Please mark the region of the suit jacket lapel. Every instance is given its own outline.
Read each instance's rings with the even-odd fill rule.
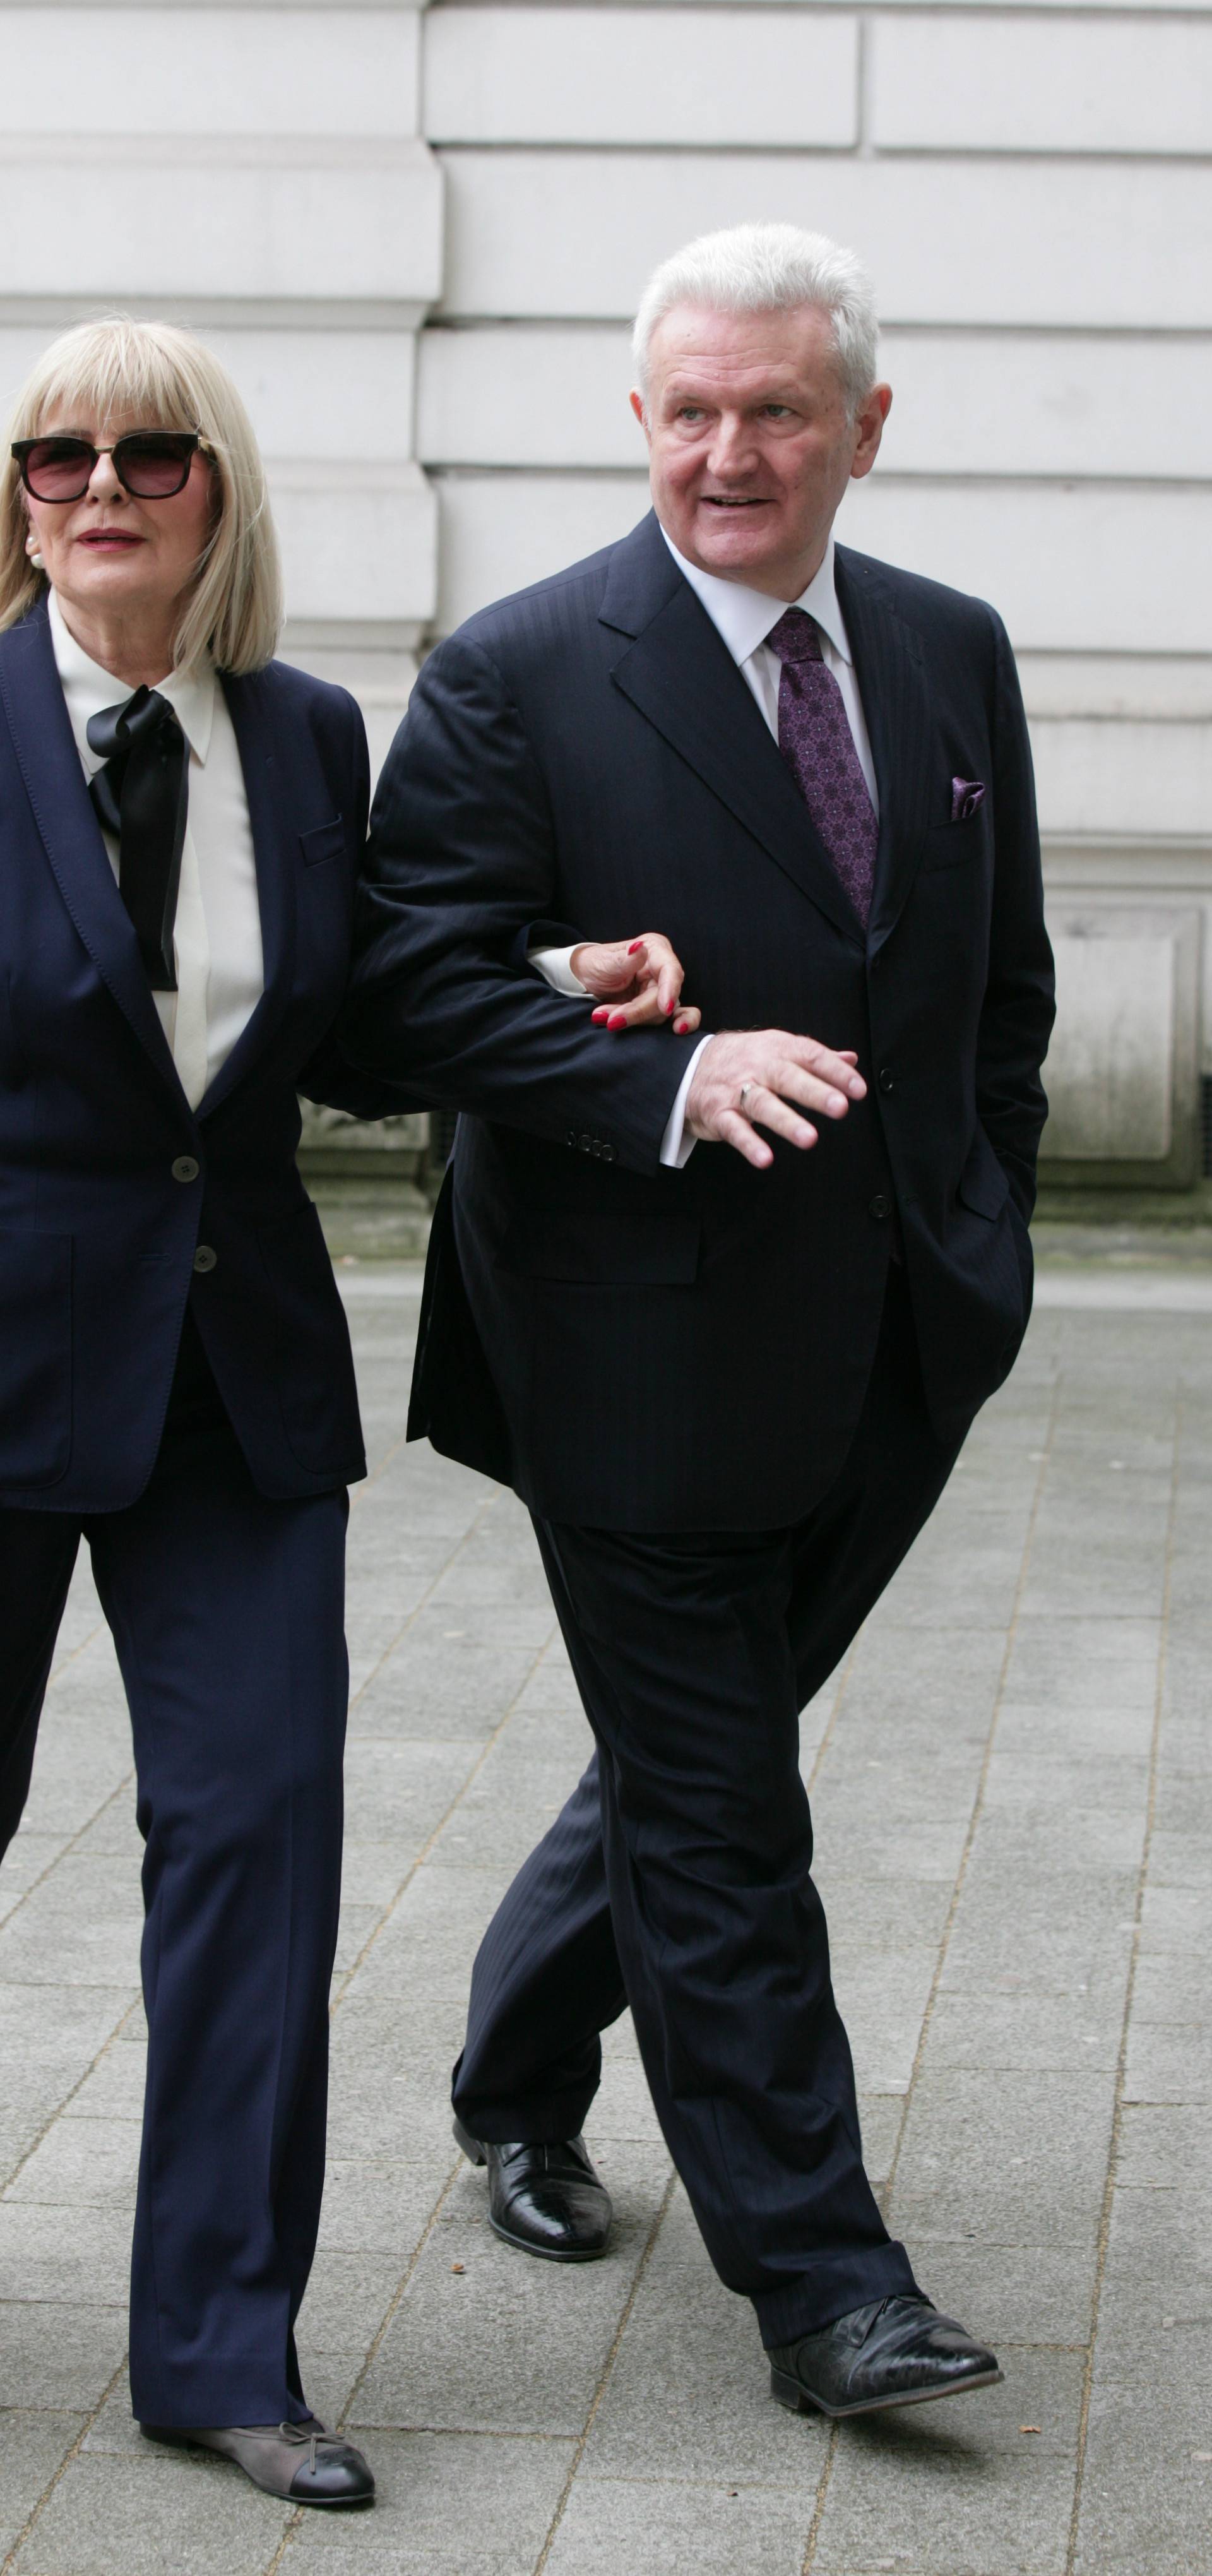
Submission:
[[[868,953],[873,956],[894,928],[912,886],[922,854],[935,778],[935,724],[919,638],[898,614],[877,566],[839,546],[834,557],[838,595],[851,645],[876,774],[881,814],[874,893],[868,928]]]
[[[707,614],[670,555],[653,515],[616,550],[599,617],[633,639],[613,667],[612,679],[798,887],[844,934],[861,943],[860,925],[751,693]]]
[[[121,898],[87,788],[54,657],[48,614],[43,604],[0,640],[0,691],[18,761],[44,848],[67,912],[90,957],[158,1073],[180,1095],[179,1079],[140,956],[134,930]]]
[[[292,986],[295,960],[296,878],[299,856],[289,779],[275,759],[273,714],[268,676],[260,673],[236,679],[225,676],[222,683],[236,738],[248,801],[255,860],[263,952],[264,991],[243,1032],[203,1098],[198,1115],[204,1119],[222,1102],[265,1049],[285,1009]]]

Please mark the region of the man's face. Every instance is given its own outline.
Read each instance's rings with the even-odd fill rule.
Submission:
[[[797,599],[823,560],[832,522],[849,480],[866,474],[873,464],[891,399],[890,387],[877,385],[854,420],[849,420],[827,313],[808,306],[744,317],[687,306],[674,308],[659,322],[650,342],[648,401],[630,396],[649,442],[651,495],[658,518],[680,553],[701,569],[788,601]]]

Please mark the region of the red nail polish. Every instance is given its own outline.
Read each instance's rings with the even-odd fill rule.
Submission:
[[[607,1024],[610,1029],[626,1028],[627,1024],[625,1014],[621,1012],[612,1012],[609,1017]]]
[[[608,1011],[607,1006],[603,1005],[594,1009],[591,1015],[593,1021],[599,1023],[607,1019],[608,1015]]]
[[[677,1006],[672,1000],[666,1004],[666,1016],[671,1015]]]
[[[644,943],[643,938],[637,938],[630,943],[627,954],[634,954],[643,947]]]

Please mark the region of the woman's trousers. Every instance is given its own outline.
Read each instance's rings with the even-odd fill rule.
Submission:
[[[193,1333],[187,1329],[161,1451],[148,1488],[131,1508],[83,1520],[49,1511],[0,1511],[0,1853],[14,1834],[26,1800],[47,1674],[81,1536],[85,1538],[125,1685],[133,1731],[146,1915],[141,1960],[150,2045],[132,2263],[130,2373],[133,2413],[144,2422],[179,2428],[275,2422],[306,2415],[292,2336],[316,2242],[324,2170],[329,1986],[338,1924],[347,1667],[343,1630],[345,1489],[289,1501],[266,1500],[253,1486]]]

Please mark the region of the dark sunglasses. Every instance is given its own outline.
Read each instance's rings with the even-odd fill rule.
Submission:
[[[195,453],[212,453],[199,433],[147,431],[126,434],[110,447],[101,448],[74,434],[17,440],[11,450],[27,492],[47,503],[68,503],[84,498],[100,455],[109,454],[119,482],[131,496],[149,500],[171,497],[185,488]]]

